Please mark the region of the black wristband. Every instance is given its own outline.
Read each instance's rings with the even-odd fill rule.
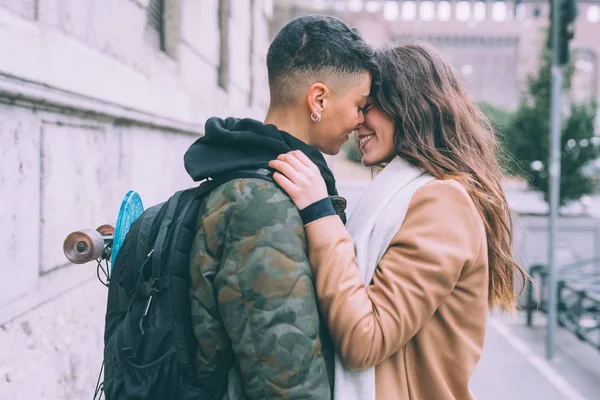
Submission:
[[[302,210],[299,211],[301,217],[305,226],[308,224],[322,218],[333,215],[337,215],[334,209],[330,198],[327,197],[310,205]]]

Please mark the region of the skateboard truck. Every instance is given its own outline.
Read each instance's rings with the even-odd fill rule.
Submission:
[[[63,244],[63,250],[65,255],[69,261],[75,264],[84,264],[93,260],[109,260],[111,256],[113,244],[115,228],[113,224],[105,224],[100,226],[96,230],[88,229],[73,232],[67,236]]]
[[[97,271],[97,275],[100,282],[107,286],[110,279],[113,264],[127,234],[132,224],[144,211],[143,205],[140,197],[137,192],[130,190],[126,195],[121,203],[117,219],[115,224],[106,224],[99,226],[96,230],[90,229],[86,229],[70,233],[63,242],[63,251],[67,259],[74,264],[84,264],[94,260],[98,262]],[[101,271],[105,278],[101,278]]]

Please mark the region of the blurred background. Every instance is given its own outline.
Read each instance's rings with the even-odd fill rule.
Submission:
[[[183,153],[203,131],[203,123],[210,115],[264,118],[269,99],[265,60],[269,42],[283,25],[296,16],[312,13],[333,14],[358,28],[372,46],[424,39],[447,55],[475,100],[493,122],[503,144],[504,187],[515,219],[515,249],[523,266],[531,270],[537,284],[521,297],[522,311],[513,316],[491,315],[484,355],[470,386],[478,399],[600,399],[600,115],[597,108],[600,85],[600,0],[579,0],[562,93],[561,192],[556,253],[559,279],[558,316],[554,358],[547,360],[544,349],[547,331],[548,191],[547,166],[550,129],[550,53],[548,49],[549,2],[534,0],[489,1],[405,0],[0,0],[0,271],[0,399],[91,399],[101,365],[106,289],[96,280],[96,264],[69,265],[61,247],[68,232],[115,221],[122,198],[130,188],[139,192],[146,207],[166,200],[174,191],[193,185],[183,168]],[[358,150],[349,142],[338,156],[327,158],[351,207],[372,175],[370,170],[361,166]]]

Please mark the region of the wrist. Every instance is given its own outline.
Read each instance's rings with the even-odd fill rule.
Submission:
[[[328,196],[322,199],[311,204],[303,209],[299,211],[304,224],[306,225],[319,219],[329,216],[333,215],[337,215],[334,208],[331,200]]]

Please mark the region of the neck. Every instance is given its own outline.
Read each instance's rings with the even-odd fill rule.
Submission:
[[[307,144],[311,145],[309,137],[309,127],[310,118],[309,116],[299,117],[297,110],[270,107],[263,124],[270,124],[275,125],[278,129],[286,132]]]

